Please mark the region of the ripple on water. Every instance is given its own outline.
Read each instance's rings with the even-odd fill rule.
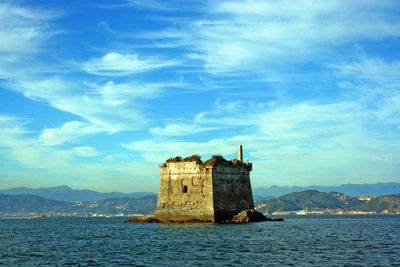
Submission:
[[[222,224],[123,224],[121,218],[106,219],[98,218],[68,218],[28,220],[0,220],[0,264],[9,265],[88,265],[92,266],[115,265],[139,265],[143,266],[164,265],[185,265],[208,266],[223,265],[227,266],[256,265],[400,265],[400,216],[392,216],[309,216],[302,217],[290,216],[283,222],[266,222],[240,225]]]

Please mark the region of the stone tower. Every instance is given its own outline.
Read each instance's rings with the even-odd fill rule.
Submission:
[[[161,221],[201,221],[218,222],[232,219],[233,216],[244,210],[254,208],[250,179],[251,163],[244,163],[242,159],[242,147],[239,145],[239,159],[230,161],[225,160],[222,156],[215,156],[203,163],[200,159],[200,157],[195,155],[184,160],[179,157],[167,160],[168,161],[158,166],[161,168],[160,185],[157,203],[157,207],[153,217]]]

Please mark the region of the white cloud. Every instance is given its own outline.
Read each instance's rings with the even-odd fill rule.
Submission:
[[[101,153],[100,152],[96,150],[96,148],[88,146],[78,146],[80,147],[76,147],[72,148],[71,153],[77,156],[84,157],[95,157],[101,155]]]
[[[139,59],[138,54],[125,54],[125,55],[113,52],[114,53],[109,53],[100,58],[94,58],[82,64],[82,68],[87,72],[93,74],[103,76],[124,76],[132,74],[146,72],[166,67],[174,66],[179,64],[178,61],[159,58],[155,57],[151,57],[144,59]]]
[[[318,99],[305,101],[264,103],[238,101],[226,102],[217,99],[212,109],[198,113],[194,122],[201,127],[223,127],[231,130],[231,135],[225,133],[223,138],[213,139],[206,141],[192,142],[172,140],[155,141],[151,140],[137,141],[123,146],[142,153],[144,158],[150,162],[159,163],[172,156],[187,156],[194,153],[208,155],[217,153],[225,156],[234,154],[237,144],[243,144],[247,155],[254,164],[254,186],[263,186],[267,184],[294,185],[322,184],[329,185],[348,182],[359,183],[382,181],[392,181],[398,179],[400,151],[399,131],[400,127],[400,76],[396,67],[399,63],[395,61],[388,62],[364,58],[353,63],[335,67],[337,71],[335,78],[339,80],[344,91],[342,96],[322,102]]]
[[[190,23],[186,21],[176,26],[176,30],[170,28],[147,36],[153,40],[158,40],[157,45],[164,43],[168,46],[174,44],[192,50],[187,53],[188,58],[202,60],[206,69],[210,72],[216,74],[230,74],[243,75],[244,71],[261,74],[267,78],[275,73],[286,73],[290,71],[285,64],[292,64],[291,69],[295,68],[297,63],[317,63],[346,58],[350,53],[354,44],[364,40],[372,41],[384,38],[398,38],[400,34],[400,23],[397,18],[399,10],[398,1],[372,1],[354,2],[339,1],[319,2],[303,0],[293,2],[281,0],[275,1],[248,1],[207,1],[207,11],[203,12],[202,20],[197,20]]]
[[[57,31],[50,26],[49,22],[60,16],[60,14],[50,10],[26,8],[9,3],[0,3],[0,41],[0,53],[7,53],[8,55],[15,54],[24,54],[33,52],[39,50],[44,41],[54,35]]]
[[[148,124],[149,120],[143,113],[144,106],[143,100],[160,96],[164,88],[174,84],[160,83],[133,82],[117,83],[110,81],[101,84],[85,81],[70,75],[71,69],[67,69],[63,65],[64,71],[57,76],[50,77],[47,73],[54,73],[59,66],[49,66],[43,63],[38,52],[43,51],[48,46],[46,41],[60,31],[50,22],[61,16],[61,12],[25,7],[3,3],[0,7],[0,40],[0,54],[4,54],[0,59],[0,76],[4,81],[5,88],[20,92],[25,96],[35,101],[47,102],[56,109],[74,114],[86,120],[100,131],[112,132],[143,129]],[[166,60],[156,56],[139,59],[138,55],[110,53],[100,58],[94,58],[79,66],[94,74],[118,76],[153,70],[177,64],[175,60]],[[56,129],[48,129],[43,132],[43,140],[49,144],[59,144],[67,141],[68,137]],[[56,56],[50,48],[49,50],[50,56]],[[52,138],[52,134],[57,136]]]
[[[400,22],[394,19],[397,15],[389,10],[398,8],[396,1],[386,2],[372,2],[362,3],[335,1],[320,3],[305,0],[296,2],[280,1],[268,2],[246,1],[218,2],[211,10],[223,17],[211,22],[198,23],[193,30],[199,34],[193,41],[196,50],[201,52],[203,59],[210,70],[218,72],[234,69],[249,69],[253,71],[262,66],[270,66],[274,64],[291,63],[312,61],[325,58],[332,49],[337,49],[343,44],[352,45],[354,41],[365,39],[373,40],[384,37],[400,37]]]
[[[51,128],[43,129],[39,139],[46,145],[53,146],[62,144],[66,142],[75,142],[80,137],[85,135],[97,133],[102,131],[102,129],[92,124],[82,122],[78,121],[69,121],[71,122],[64,123],[61,127],[57,128]]]
[[[98,131],[115,132],[126,130],[135,130],[142,129],[148,124],[148,120],[142,110],[144,106],[141,102],[142,100],[158,97],[161,93],[164,87],[173,86],[175,84],[146,84],[142,83],[138,84],[131,83],[117,84],[111,81],[101,85],[90,83],[81,83],[74,81],[68,81],[59,77],[53,77],[47,79],[41,80],[21,81],[9,84],[10,89],[21,92],[27,97],[36,101],[48,102],[53,107],[79,116],[87,120],[98,128]]]
[[[214,109],[198,113],[195,118],[196,123],[215,126],[225,125],[225,127],[232,126],[257,127],[263,136],[274,136],[278,139],[294,138],[295,136],[312,137],[351,133],[360,134],[368,128],[369,134],[384,135],[384,129],[391,130],[381,127],[398,128],[400,124],[400,108],[399,104],[400,94],[400,61],[394,61],[387,62],[381,59],[374,59],[364,57],[354,62],[340,65],[332,65],[336,71],[335,78],[341,80],[338,85],[344,92],[339,97],[324,100],[318,99],[306,101],[264,103],[235,101],[222,104],[219,99],[216,100]]]
[[[364,81],[372,81],[377,84],[380,88],[384,87],[386,89],[393,88],[398,90],[400,87],[400,61],[394,61],[388,62],[383,60],[379,58],[368,58],[364,57],[355,62],[350,62],[345,64],[333,65],[331,66],[337,70],[339,74],[348,78],[356,79],[360,79]]]
[[[338,72],[339,76],[346,81],[338,85],[350,92],[351,96],[364,106],[369,107],[370,123],[374,122],[374,127],[391,126],[395,126],[400,129],[400,108],[399,104],[400,94],[400,61],[395,61],[387,62],[380,59],[364,58],[356,62],[333,66]]]
[[[32,168],[45,169],[61,169],[65,170],[69,168],[74,169],[76,156],[83,157],[92,157],[102,155],[94,147],[86,146],[79,146],[68,149],[58,149],[47,144],[49,143],[44,143],[43,134],[38,138],[35,137],[33,132],[26,130],[27,121],[17,117],[9,116],[0,114],[0,152],[7,160],[14,160],[24,165]],[[87,131],[91,131],[91,127],[82,123],[74,122],[64,124],[60,129],[53,129],[57,135],[65,141],[66,137],[78,129],[83,129]],[[59,144],[53,139],[49,139],[50,145]],[[62,136],[61,130],[66,130],[65,136]]]
[[[133,162],[131,163],[125,164],[120,167],[118,167],[118,171],[119,171],[126,174],[127,175],[140,177],[143,179],[154,179],[156,180],[159,176],[160,171],[158,167],[154,164],[153,164]]]
[[[0,148],[1,146],[0,152],[3,156],[5,158],[9,160],[14,160],[23,164],[26,166],[37,168],[46,168],[65,167],[66,163],[70,160],[70,156],[64,151],[58,150],[54,150],[45,146],[42,146],[40,142],[33,137],[29,137],[30,132],[24,126],[28,123],[20,118],[4,115],[2,115],[0,122]]]
[[[178,8],[175,6],[170,4],[170,2],[161,1],[153,0],[145,0],[147,1],[139,0],[125,0],[119,3],[110,3],[97,5],[98,7],[107,8],[118,8],[133,7],[139,9],[154,9],[164,11],[168,11],[175,10]],[[183,3],[178,3],[181,4]]]
[[[23,127],[23,126],[28,123],[26,120],[13,116],[2,114],[0,114],[0,127],[4,130],[0,132],[0,136],[4,135],[1,139],[5,140],[5,137],[9,135],[18,135],[27,134],[31,132],[27,130]]]
[[[4,79],[17,78],[21,76],[27,76],[24,70],[29,68],[28,62],[34,61],[34,57],[44,51],[48,41],[52,37],[62,32],[52,23],[63,14],[49,9],[31,8],[24,6],[19,6],[9,1],[3,1],[0,6],[0,79]],[[30,71],[37,71],[37,66]]]
[[[89,188],[104,191],[120,190],[124,188],[123,192],[142,191],[154,191],[154,186],[158,179],[158,175],[152,176],[158,170],[156,166],[143,164],[142,169],[137,173],[131,168],[142,165],[131,162],[125,153],[122,163],[120,158],[111,161],[107,160],[103,160],[103,154],[94,147],[90,146],[77,146],[69,148],[62,148],[44,145],[41,139],[36,137],[33,132],[26,129],[28,121],[14,116],[0,114],[0,157],[5,163],[3,167],[0,171],[1,176],[0,180],[4,185],[9,184],[13,186],[19,185],[24,186],[55,186],[60,184],[60,181],[73,187],[82,189]],[[112,157],[112,152],[107,154]],[[146,171],[143,171],[145,166],[147,166]],[[141,176],[147,173],[145,177]]]
[[[119,106],[125,104],[130,101],[133,101],[137,99],[150,99],[155,98],[161,96],[164,87],[174,86],[176,84],[170,83],[161,84],[153,83],[125,83],[117,84],[112,81],[109,81],[103,85],[91,84],[87,84],[90,88],[92,92],[98,95],[103,99],[113,106]]]
[[[204,161],[213,154],[221,154],[228,159],[236,157],[236,149],[238,144],[244,144],[244,157],[249,159],[253,164],[252,182],[254,187],[270,185],[304,185],[317,184],[330,185],[351,182],[355,183],[376,182],[377,177],[381,181],[389,182],[398,179],[398,159],[400,155],[400,143],[398,139],[382,140],[362,131],[358,127],[339,129],[335,132],[326,132],[326,127],[320,129],[316,128],[308,129],[289,129],[284,138],[279,135],[265,135],[258,131],[250,135],[235,136],[221,139],[213,139],[203,142],[170,141],[166,140],[159,142],[148,140],[132,142],[123,146],[134,151],[142,153],[144,159],[155,164],[163,162],[170,157],[181,156],[185,157],[195,153],[202,155]],[[334,128],[341,125],[334,125],[330,130]]]
[[[258,112],[261,110],[265,110],[265,103],[257,103],[253,102],[245,103],[241,101],[235,101],[222,104],[218,97],[215,102],[215,109],[209,111],[199,112],[195,117],[195,122],[201,124],[221,125],[228,126],[238,126],[255,125],[258,120],[252,112]]]
[[[354,58],[352,49],[367,40],[369,44],[399,37],[398,3],[394,1],[374,1],[354,2],[332,1],[321,3],[303,0],[294,3],[280,0],[271,2],[241,1],[208,2],[208,11],[196,9],[200,14],[193,23],[189,17],[175,22],[159,32],[138,32],[123,36],[106,25],[108,33],[114,33],[113,38],[136,38],[149,39],[149,43],[141,41],[137,46],[146,43],[146,55],[118,50],[77,64],[79,73],[72,72],[49,78],[48,72],[37,75],[44,66],[34,54],[47,46],[47,40],[57,32],[50,23],[58,16],[55,12],[18,7],[10,4],[0,4],[0,39],[8,41],[0,43],[0,78],[9,80],[7,86],[33,100],[49,103],[52,107],[81,117],[53,128],[43,129],[37,139],[24,126],[26,121],[10,116],[0,116],[0,143],[2,156],[33,168],[52,168],[57,171],[68,170],[76,160],[96,160],[103,154],[94,147],[84,146],[73,147],[83,136],[102,132],[113,133],[126,130],[141,130],[149,128],[156,139],[131,142],[124,147],[142,154],[146,161],[157,163],[176,155],[188,156],[194,153],[205,155],[220,154],[226,156],[234,154],[239,143],[243,144],[255,163],[256,177],[269,177],[273,179],[283,179],[289,184],[300,184],[310,180],[328,183],[333,179],[358,179],[375,177],[396,178],[399,153],[398,133],[400,125],[400,62],[366,58],[349,63],[349,53]],[[236,101],[232,94],[229,101],[217,100],[214,107],[198,113],[192,123],[187,117],[158,126],[152,125],[151,98],[163,96],[166,87],[178,85],[170,83],[133,82],[132,75],[176,66],[184,61],[184,72],[198,71],[200,66],[217,76],[202,73],[201,79],[204,85],[221,75],[235,75],[260,81],[259,76],[247,76],[248,72],[261,74],[268,83],[298,80],[305,81],[303,76],[313,71],[314,63],[322,73],[328,68],[338,81],[338,92],[328,92],[334,97],[322,100],[311,93],[298,100],[300,93],[291,92],[291,99],[272,99],[269,103],[253,95],[268,95],[269,86],[249,89],[248,98]],[[155,47],[164,54],[178,46],[180,61],[163,56],[149,56],[148,51]],[[191,142],[187,136],[222,129],[216,137]],[[231,76],[224,76],[221,87],[209,86],[213,89],[227,89],[227,84],[235,84]],[[132,163],[119,168],[124,173],[132,172],[141,163]],[[81,173],[95,171],[100,164],[86,165]],[[309,69],[296,64],[312,63]],[[156,8],[152,0],[145,8]],[[142,1],[133,1],[133,6],[141,5]],[[27,67],[38,70],[28,74]],[[89,77],[90,81],[81,81],[82,77]],[[143,174],[154,171],[149,167]],[[181,74],[187,81],[190,75]],[[119,43],[125,48],[131,44]],[[19,71],[19,64],[26,66]],[[177,135],[181,140],[171,139]]]
[[[145,160],[155,163],[159,163],[164,161],[168,158],[177,156],[181,156],[185,157],[194,154],[204,155],[217,154],[231,154],[236,148],[233,146],[226,144],[226,142],[221,139],[214,139],[204,143],[194,142],[173,141],[157,142],[152,140],[136,141],[126,144],[122,144],[122,146],[128,149],[135,151],[143,152],[143,156]]]
[[[169,123],[163,128],[159,127],[155,127],[150,129],[150,133],[154,135],[175,136],[184,136],[198,133],[206,131],[210,131],[220,129],[217,127],[199,127],[201,126],[195,124],[179,123]]]

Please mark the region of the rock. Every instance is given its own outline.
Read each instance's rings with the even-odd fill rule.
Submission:
[[[241,212],[234,216],[231,221],[233,223],[247,223],[252,222],[271,221],[283,221],[283,218],[273,219],[265,217],[262,213],[257,211],[254,209],[249,209]]]
[[[281,218],[274,219],[265,217],[262,213],[257,211],[254,209],[248,209],[241,212],[236,215],[230,220],[223,221],[222,223],[247,223],[251,222],[272,221],[283,221],[283,219]],[[212,221],[193,219],[195,218],[187,219],[189,218],[184,219],[158,218],[154,217],[154,213],[153,215],[149,215],[144,217],[134,217],[124,222],[125,223],[196,223],[201,222],[203,223],[208,222],[212,222]]]
[[[134,217],[126,221],[123,222],[126,223],[209,223],[213,221],[207,220],[200,220],[193,218],[182,219],[178,219],[174,218],[175,219],[163,218],[157,218],[153,216],[155,215],[147,215],[149,216],[141,217]]]
[[[125,223],[157,223],[161,221],[151,216],[146,216],[144,217],[134,217],[126,221],[123,222]]]

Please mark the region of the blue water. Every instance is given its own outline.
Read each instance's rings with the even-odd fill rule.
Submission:
[[[133,265],[144,266],[227,266],[256,265],[261,266],[272,265],[329,266],[346,265],[381,266],[400,265],[400,216],[396,215],[366,216],[287,216],[285,222],[266,222],[236,225],[232,224],[122,224],[123,218],[62,218],[30,219],[0,219],[0,264],[16,266],[60,265],[117,266]]]

